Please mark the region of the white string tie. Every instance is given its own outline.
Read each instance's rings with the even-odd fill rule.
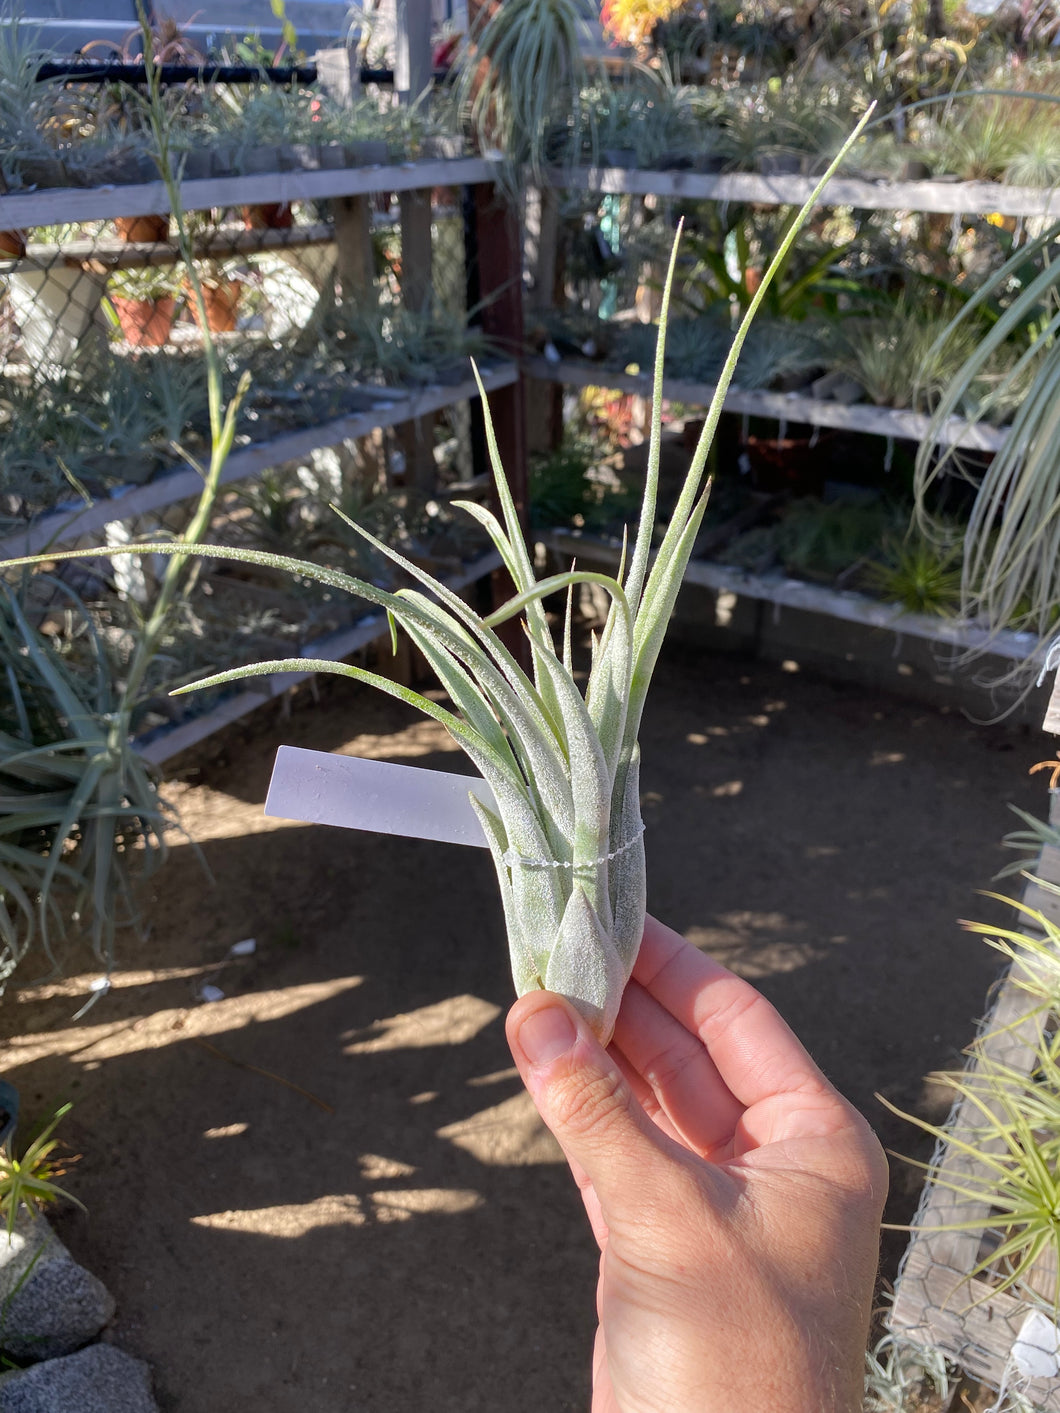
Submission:
[[[519,866],[531,869],[582,869],[600,866],[616,858],[636,845],[644,832],[645,827],[642,822],[634,836],[614,850],[600,857],[576,864],[571,861],[545,860],[524,857],[513,849],[506,850],[501,859],[508,868]]]

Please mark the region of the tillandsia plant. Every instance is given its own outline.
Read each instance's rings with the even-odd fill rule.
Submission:
[[[32,1212],[41,1207],[64,1198],[84,1210],[83,1204],[54,1181],[66,1171],[64,1162],[54,1155],[61,1142],[53,1136],[55,1129],[73,1106],[68,1103],[59,1107],[20,1155],[16,1158],[12,1134],[0,1148],[0,1214],[9,1242],[13,1235],[20,1208],[25,1207]]]
[[[666,317],[677,254],[676,240],[667,274],[656,358],[648,467],[636,538],[616,577],[577,569],[537,581],[487,411],[486,430],[502,518],[473,503],[462,505],[489,533],[517,589],[512,600],[484,619],[451,590],[362,527],[350,526],[424,588],[392,592],[323,566],[261,551],[195,544],[195,554],[259,563],[349,592],[384,608],[425,655],[455,710],[353,664],[301,658],[227,670],[195,685],[206,687],[274,671],[331,673],[362,681],[414,706],[445,726],[493,789],[494,809],[473,801],[492,854],[502,897],[515,985],[520,994],[540,986],[566,994],[605,1040],[610,1037],[623,990],[639,948],[645,909],[645,865],[639,795],[639,727],[649,684],[672,609],[707,506],[706,462],[728,387],[757,306],[753,301],[732,343],[682,491],[653,562],[652,549],[659,478]],[[578,583],[599,584],[611,598],[606,622],[593,647],[591,670],[584,698],[573,677],[571,590]],[[495,631],[502,623],[521,615],[532,655],[532,672],[526,673]],[[761,296],[846,149],[814,190],[762,281]],[[555,642],[543,600],[566,589],[568,602],[561,644]],[[138,546],[138,553],[188,554],[187,546]]]

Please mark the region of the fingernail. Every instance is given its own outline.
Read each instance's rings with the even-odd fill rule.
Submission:
[[[560,1006],[553,1005],[534,1011],[522,1024],[518,1033],[518,1042],[529,1062],[536,1066],[545,1066],[552,1063],[570,1050],[575,1043],[577,1032],[569,1016]]]

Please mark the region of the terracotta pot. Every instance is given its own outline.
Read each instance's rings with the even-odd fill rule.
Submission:
[[[773,494],[786,491],[802,495],[822,496],[827,466],[827,433],[816,438],[772,438],[750,435],[744,441],[743,448],[749,458],[753,489]]]
[[[168,239],[169,229],[169,215],[150,215],[135,217],[116,217],[114,223],[120,237],[123,241],[131,243],[162,243]]]
[[[149,300],[135,299],[113,294],[110,299],[117,315],[124,339],[133,348],[160,347],[167,342],[174,318],[175,300],[171,295]]]
[[[293,212],[289,203],[267,203],[243,207],[244,225],[246,229],[290,229],[294,223]]]
[[[202,289],[208,328],[211,333],[226,333],[235,331],[237,324],[237,314],[243,286],[237,281],[225,281],[217,284],[203,284]],[[191,288],[185,285],[188,303],[196,324],[201,328],[201,324],[198,306]]]
[[[26,232],[21,230],[0,230],[0,258],[12,258],[19,259],[26,255]]]

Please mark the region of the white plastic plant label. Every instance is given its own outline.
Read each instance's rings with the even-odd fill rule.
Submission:
[[[468,798],[470,792],[491,810],[496,808],[491,788],[481,777],[448,773],[282,745],[277,753],[264,811],[267,816],[487,848],[485,836]]]
[[[1057,1377],[1060,1367],[1060,1329],[1042,1312],[1035,1310],[1028,1315],[1012,1348],[1011,1356],[1020,1373],[1030,1379],[1049,1379]]]

